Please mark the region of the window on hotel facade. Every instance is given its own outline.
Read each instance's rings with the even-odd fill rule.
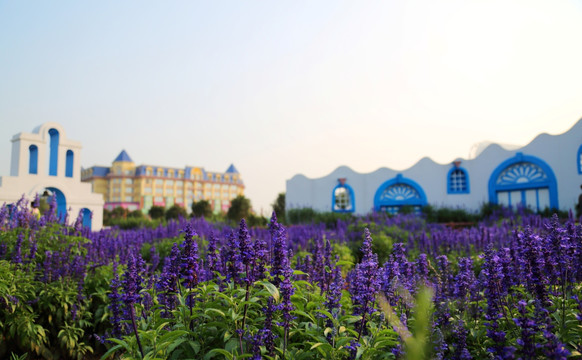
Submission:
[[[124,181],[125,184],[127,185],[131,185],[133,184],[133,180],[128,178],[127,177]]]

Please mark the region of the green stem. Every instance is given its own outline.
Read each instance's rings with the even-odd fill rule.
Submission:
[[[144,357],[144,355],[141,343],[139,337],[136,324],[135,317],[135,310],[133,305],[132,303],[130,310],[130,315],[134,332],[136,337],[136,340],[141,354],[142,360]]]

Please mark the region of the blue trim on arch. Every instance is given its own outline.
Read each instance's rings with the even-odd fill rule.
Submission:
[[[341,213],[350,213],[355,211],[356,204],[354,192],[351,186],[347,184],[339,184],[332,189],[331,200],[331,206],[332,212]],[[335,205],[335,191],[339,188],[345,188],[348,192],[350,202],[351,206],[351,209],[342,209],[336,210],[334,209]]]
[[[46,189],[50,191],[56,196],[57,208],[57,217],[60,221],[64,221],[66,219],[67,213],[67,207],[66,198],[63,192],[57,188],[51,187],[47,187]]]
[[[469,175],[466,169],[465,169],[461,167],[452,167],[449,171],[447,175],[447,194],[469,194],[470,192],[470,186]],[[451,181],[452,179],[453,172],[457,170],[460,171],[464,174],[465,180],[465,189],[459,191],[455,191],[455,190],[452,185],[453,185]]]
[[[577,161],[577,168],[578,174],[582,174],[582,146],[581,144],[578,150],[576,159]]]
[[[73,168],[74,158],[74,154],[72,150],[67,150],[66,155],[66,163],[65,176],[68,177],[73,177]]]
[[[488,185],[489,195],[489,202],[493,204],[498,204],[497,193],[499,191],[510,191],[530,189],[547,188],[549,189],[550,202],[550,208],[559,209],[557,182],[553,171],[549,165],[540,158],[518,152],[515,156],[506,160],[496,167],[490,177]],[[540,168],[545,174],[546,178],[541,181],[530,182],[526,183],[517,183],[502,185],[497,185],[497,180],[503,171],[513,165],[518,164],[519,163],[530,163]]]
[[[38,147],[35,145],[30,145],[29,148],[29,174],[38,174]]]
[[[92,223],[92,213],[88,208],[84,208],[80,211],[82,211],[82,225],[83,227],[91,229]]]
[[[427,198],[422,188],[419,184],[412,180],[404,177],[399,173],[395,178],[389,180],[381,184],[377,190],[374,197],[374,208],[376,211],[380,211],[382,206],[403,206],[407,205],[414,206],[423,206],[427,204]],[[380,199],[385,190],[399,184],[407,185],[417,192],[417,196],[410,198],[401,200],[385,199]]]
[[[49,130],[50,140],[49,151],[50,149],[49,162],[49,176],[57,176],[58,166],[58,159],[59,137],[59,131],[53,128]]]

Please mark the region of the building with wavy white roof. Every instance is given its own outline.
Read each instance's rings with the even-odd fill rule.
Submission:
[[[402,206],[411,206],[418,211],[425,205],[429,204],[440,207],[462,208],[476,212],[485,203],[497,204],[514,207],[520,205],[525,206],[535,211],[541,211],[547,208],[574,211],[582,182],[582,118],[570,130],[558,135],[540,134],[528,144],[518,148],[491,144],[475,152],[475,158],[458,159],[448,164],[439,164],[426,156],[410,168],[400,171],[384,168],[365,174],[356,172],[347,166],[341,166],[328,175],[320,178],[312,179],[300,174],[286,181],[286,209],[307,207],[324,212],[345,212],[364,214],[374,211],[398,212]]]

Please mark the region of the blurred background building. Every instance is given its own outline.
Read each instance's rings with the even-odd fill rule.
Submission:
[[[0,203],[15,203],[23,196],[31,203],[38,195],[45,205],[53,196],[57,206],[57,215],[64,221],[73,222],[80,213],[84,226],[96,230],[102,229],[103,209],[104,199],[98,194],[92,193],[90,185],[81,182],[80,169],[81,143],[67,138],[64,128],[58,123],[48,122],[35,128],[31,134],[23,132],[12,136],[12,151],[10,176],[0,177]]]
[[[359,173],[346,166],[341,166],[328,175],[320,178],[311,179],[299,174],[286,181],[286,209],[309,208],[323,212],[344,212],[364,214],[374,211],[398,213],[403,206],[411,207],[415,212],[420,212],[422,207],[429,204],[436,207],[459,208],[471,211],[478,211],[484,203],[515,208],[519,206],[526,207],[535,212],[541,212],[546,209],[575,210],[582,182],[582,118],[569,131],[558,135],[540,134],[528,144],[522,147],[486,142],[472,148],[469,159],[458,158],[449,163],[439,164],[426,156],[410,168],[400,171],[383,167],[371,173]]]
[[[172,168],[163,166],[145,165],[136,165],[126,151],[122,150],[110,167],[102,166],[95,166],[81,170],[81,181],[91,183],[93,191],[102,195],[105,202],[104,209],[111,210],[117,207],[122,207],[131,211],[141,210],[146,214],[153,205],[169,208],[174,205],[178,205],[191,212],[191,204],[205,199],[209,202],[214,212],[226,212],[230,206],[230,201],[240,195],[244,195],[244,184],[237,169],[232,165],[224,172],[210,172],[201,167]]]

